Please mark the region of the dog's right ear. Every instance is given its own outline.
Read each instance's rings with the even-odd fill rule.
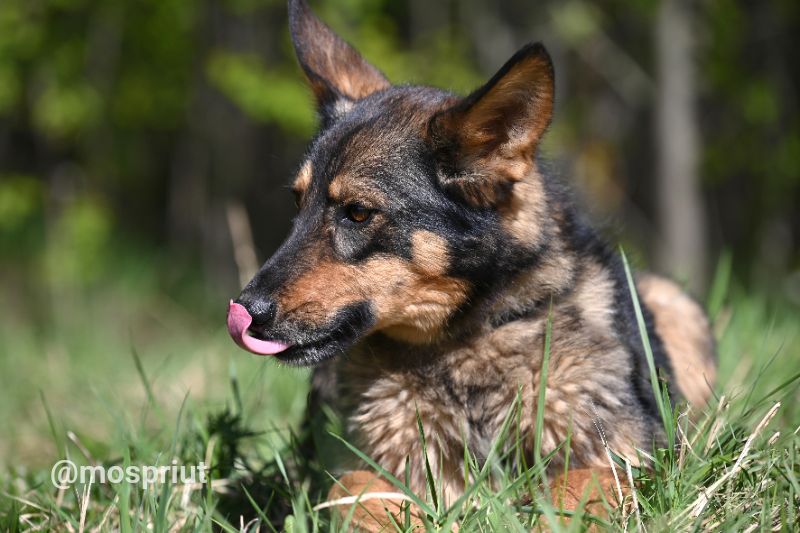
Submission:
[[[487,207],[496,205],[506,197],[514,183],[523,179],[534,168],[536,150],[552,117],[554,93],[554,78],[552,62],[543,45],[536,43],[523,47],[484,85],[452,107],[434,115],[428,126],[428,138],[438,160],[439,181],[443,188],[475,206]]]
[[[354,101],[365,97],[377,91],[388,88],[391,84],[381,72],[369,63],[351,46],[314,15],[305,0],[288,0],[290,29],[292,41],[300,64],[308,79],[315,96],[324,122],[336,113],[337,105]]]

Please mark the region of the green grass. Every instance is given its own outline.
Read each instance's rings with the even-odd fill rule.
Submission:
[[[298,449],[299,425],[305,404],[307,371],[279,367],[271,361],[243,353],[230,342],[223,326],[224,300],[218,312],[196,313],[194,302],[168,300],[156,285],[111,282],[90,297],[78,296],[80,313],[65,312],[45,329],[27,311],[0,311],[0,428],[0,530],[238,531],[329,531],[348,527],[328,510],[314,510],[333,480],[321,465]],[[704,413],[689,417],[681,407],[674,411],[662,403],[664,420],[674,437],[675,447],[655,452],[654,470],[630,470],[637,482],[635,510],[631,504],[602,518],[581,514],[564,530],[578,530],[592,523],[620,530],[792,530],[800,520],[800,412],[797,403],[800,380],[800,329],[792,312],[749,292],[726,289],[728,273],[724,267],[709,300],[719,341],[720,375],[716,398]],[[445,508],[432,472],[427,495],[412,494],[401,480],[387,477],[423,511],[430,529],[450,529],[456,522],[462,531],[529,530],[544,519],[555,524],[557,512],[545,496],[542,461],[525,465],[515,421],[520,412],[513,407],[487,461],[481,465],[465,449],[464,464],[474,481],[463,498]],[[58,491],[50,482],[50,466],[66,456],[78,463],[110,466],[192,464],[202,461],[212,465],[211,483],[196,486],[101,484]],[[352,445],[344,443],[347,452],[371,461]],[[621,480],[628,476],[624,463],[616,458]],[[402,531],[410,522],[407,515],[395,528]]]

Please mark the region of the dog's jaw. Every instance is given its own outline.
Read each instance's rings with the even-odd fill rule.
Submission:
[[[243,305],[230,301],[227,320],[229,333],[238,346],[250,352],[260,355],[272,355],[282,363],[297,367],[313,366],[344,353],[355,343],[370,331],[375,322],[367,302],[361,302],[345,307],[324,327],[310,333],[301,326],[285,323],[268,332],[250,328],[253,318]]]

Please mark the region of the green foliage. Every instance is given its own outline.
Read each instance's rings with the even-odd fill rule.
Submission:
[[[109,211],[98,199],[90,197],[84,197],[69,204],[52,227],[51,244],[46,248],[45,265],[45,277],[55,286],[81,286],[96,279],[107,264],[107,258],[104,253],[111,236],[112,219]]]
[[[21,175],[0,176],[0,235],[6,236],[20,230],[26,225],[31,223],[35,216],[41,214],[41,207],[43,203],[41,183],[33,177]]]
[[[313,103],[288,41],[284,0],[0,0],[0,292],[5,300],[0,312],[0,427],[11,428],[0,441],[0,528],[12,531],[35,525],[80,531],[81,493],[51,491],[47,470],[64,449],[88,462],[115,464],[213,457],[217,479],[235,488],[236,506],[215,486],[190,491],[187,498],[169,491],[144,493],[134,486],[92,488],[86,524],[129,531],[153,529],[238,530],[238,510],[268,523],[286,516],[285,530],[334,530],[329,513],[312,510],[324,495],[309,491],[308,478],[331,481],[323,467],[302,461],[294,432],[305,406],[307,372],[277,367],[240,353],[226,337],[218,293],[236,289],[207,262],[229,248],[210,237],[226,233],[214,215],[221,202],[263,191],[264,159],[273,184],[286,181],[315,125]],[[710,303],[719,337],[722,400],[696,428],[678,416],[675,431],[689,434],[690,449],[660,456],[655,472],[640,472],[639,506],[646,529],[762,529],[797,524],[800,471],[796,429],[800,419],[797,402],[785,400],[768,431],[757,436],[747,463],[695,519],[689,511],[701,492],[731,471],[746,441],[774,400],[797,397],[797,354],[800,348],[795,309],[739,282],[777,232],[770,224],[797,231],[796,195],[800,182],[800,134],[792,43],[800,8],[795,0],[752,3],[720,0],[700,5],[698,19],[704,187],[721,213],[720,229],[735,251],[720,266]],[[651,137],[641,106],[602,96],[633,73],[651,83],[652,30],[659,2],[546,2],[532,11],[528,2],[511,1],[486,17],[471,4],[448,2],[440,19],[416,33],[412,3],[389,0],[312,1],[317,12],[394,81],[433,84],[466,94],[501,65],[484,57],[495,36],[509,52],[528,40],[544,39],[557,59],[559,113],[546,151],[569,154],[632,176],[631,183],[610,181],[602,187],[609,196],[647,189],[653,165],[645,140]],[[516,470],[478,464],[465,450],[464,464],[475,480],[467,496],[450,509],[433,499],[421,502],[430,523],[446,528],[457,521],[463,530],[529,529],[544,516],[554,517],[538,491],[543,472],[540,463]],[[168,246],[177,219],[189,211],[202,231],[179,243],[196,253],[204,245],[204,276],[194,254],[184,257]],[[586,158],[587,137],[602,144],[599,158]],[[782,244],[788,269],[797,267],[797,250]],[[611,516],[613,526],[635,528],[634,517]],[[497,446],[492,453],[505,459],[520,451]],[[229,393],[220,377],[231,374],[237,392]],[[193,212],[179,201],[199,197]],[[174,422],[188,396],[180,425]],[[163,213],[177,203],[172,219]]]
[[[53,529],[79,528],[84,506],[86,529],[213,531],[239,531],[239,516],[254,520],[245,531],[271,530],[336,531],[347,529],[330,510],[315,510],[332,479],[322,466],[303,455],[296,428],[304,409],[307,375],[242,353],[229,340],[225,331],[210,321],[197,328],[197,319],[173,309],[168,343],[134,331],[140,349],[132,356],[128,342],[110,342],[104,334],[118,318],[112,313],[94,314],[90,308],[105,305],[96,300],[85,312],[94,315],[93,328],[61,330],[69,362],[55,352],[41,358],[42,345],[19,343],[29,333],[24,329],[11,338],[7,334],[11,315],[0,309],[0,350],[12,349],[15,360],[0,359],[0,383],[5,393],[0,422],[10,428],[25,422],[34,432],[12,436],[28,449],[27,468],[14,461],[24,454],[0,448],[5,465],[0,470],[0,524],[7,530],[37,526]],[[760,298],[735,289],[722,306],[715,325],[720,337],[721,383],[717,390],[719,396],[705,412],[686,416],[680,406],[676,411],[676,448],[656,452],[654,469],[632,468],[639,512],[615,510],[603,518],[577,512],[573,516],[576,523],[553,530],[574,530],[594,524],[613,530],[724,530],[793,528],[800,499],[800,456],[796,433],[800,413],[794,400],[800,387],[795,358],[800,342],[792,317],[772,311]],[[515,430],[519,414],[517,399],[483,464],[465,450],[465,469],[472,474],[465,496],[445,506],[437,497],[441,488],[431,478],[428,496],[413,494],[402,479],[385,476],[398,490],[416,502],[430,530],[447,530],[457,523],[461,531],[530,530],[538,525],[556,523],[560,511],[549,504],[543,484],[547,457],[533,465],[525,465],[519,447],[523,441]],[[129,465],[209,462],[212,466],[212,485],[189,487],[118,485],[95,485],[59,494],[50,486],[49,469],[66,451],[79,464]],[[126,297],[128,310],[144,317],[153,311],[152,300],[164,297],[139,287],[131,292],[104,295],[97,300]],[[351,443],[344,441],[351,454],[380,471],[380,467]],[[33,379],[43,389],[44,405],[37,394],[28,396]],[[230,382],[219,379],[229,364]],[[626,478],[624,462],[617,464],[620,477]],[[134,293],[150,301],[137,305]],[[419,419],[421,439],[426,421]],[[78,343],[75,334],[87,337]]]
[[[99,117],[100,97],[90,85],[78,83],[74,85],[65,85],[61,86],[56,84],[48,85],[38,98],[35,106],[33,118],[34,124],[43,132],[54,137],[61,138],[77,134],[95,125]]]
[[[0,115],[4,114],[10,110],[18,100],[20,95],[21,89],[15,70],[8,65],[4,65],[0,62]]]
[[[784,1],[762,4],[760,10],[773,12],[771,28],[762,30],[776,37],[769,50],[764,49],[752,31],[753,15],[746,6],[733,0],[723,0],[707,4],[705,16],[710,30],[700,65],[704,83],[703,100],[717,109],[706,115],[706,143],[703,173],[712,193],[722,193],[735,182],[740,183],[738,193],[749,198],[738,210],[738,218],[756,222],[764,217],[772,223],[782,217],[796,214],[792,192],[800,185],[800,117],[792,100],[796,101],[797,89],[786,76],[793,76],[775,67],[784,52],[779,43],[789,43],[782,36],[789,36],[800,13],[795,4],[791,9]],[[751,223],[737,235],[737,247],[739,251],[753,250],[767,232],[758,224]]]
[[[161,219],[176,215],[152,212],[173,204],[180,175],[191,174],[207,205],[227,196],[242,198],[262,179],[262,157],[270,157],[274,183],[286,181],[303,145],[315,129],[314,109],[288,40],[284,0],[229,0],[209,3],[196,0],[35,0],[5,0],[0,3],[0,155],[0,174],[26,174],[47,183],[63,164],[76,167],[86,179],[87,194],[99,198],[115,215],[111,231],[133,228],[151,243],[162,242],[171,231]],[[590,189],[619,211],[624,194],[649,196],[632,202],[649,211],[653,163],[648,154],[649,125],[636,106],[652,105],[652,31],[660,5],[652,0],[600,4],[582,1],[546,2],[535,10],[516,0],[497,8],[489,3],[480,10],[452,1],[431,10],[431,21],[420,2],[379,0],[312,1],[320,16],[396,82],[434,84],[465,94],[479,85],[501,64],[494,47],[504,47],[503,57],[528,40],[544,39],[556,54],[559,88],[557,118],[545,152],[585,164],[593,177],[611,174]],[[697,13],[698,79],[703,139],[703,182],[709,196],[719,202],[719,222],[737,258],[750,257],[778,222],[796,233],[794,201],[800,182],[800,132],[790,34],[800,16],[796,1],[781,0],[752,4],[723,0],[703,4]],[[620,108],[604,94],[610,90],[629,100]],[[793,248],[781,268],[795,269],[798,258]],[[139,224],[138,214],[150,209],[154,223]],[[196,208],[187,225],[204,226]],[[234,147],[242,169],[231,169]],[[237,142],[240,134],[265,142]],[[737,268],[746,270],[751,261],[739,261]],[[734,196],[744,189],[748,202]]]
[[[308,136],[312,133],[316,123],[310,93],[296,72],[284,73],[267,70],[256,56],[219,52],[210,57],[207,70],[210,81],[251,118],[276,125],[285,131],[301,136]]]

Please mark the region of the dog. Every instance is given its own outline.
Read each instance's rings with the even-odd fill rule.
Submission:
[[[465,491],[464,446],[480,461],[485,461],[510,409],[519,397],[519,431],[527,454],[533,451],[536,432],[541,431],[541,454],[551,454],[551,473],[564,466],[563,442],[569,437],[569,472],[601,471],[609,467],[607,448],[637,464],[640,452],[666,441],[622,258],[583,217],[565,185],[542,169],[537,151],[554,113],[554,69],[544,45],[526,44],[484,85],[464,98],[437,88],[394,84],[313,14],[304,0],[289,0],[290,31],[296,54],[316,100],[321,123],[292,184],[299,209],[288,238],[229,306],[228,325],[231,336],[243,348],[289,365],[316,366],[312,379],[312,410],[324,404],[342,414],[349,440],[387,471],[403,480],[408,469],[410,488],[419,495],[426,492],[426,472],[417,417],[422,423],[429,462],[445,501],[452,503]],[[657,371],[667,381],[671,398],[701,407],[707,402],[715,376],[715,350],[709,322],[700,306],[671,281],[652,275],[639,275],[635,284]],[[550,331],[543,428],[535,423],[548,326]]]

